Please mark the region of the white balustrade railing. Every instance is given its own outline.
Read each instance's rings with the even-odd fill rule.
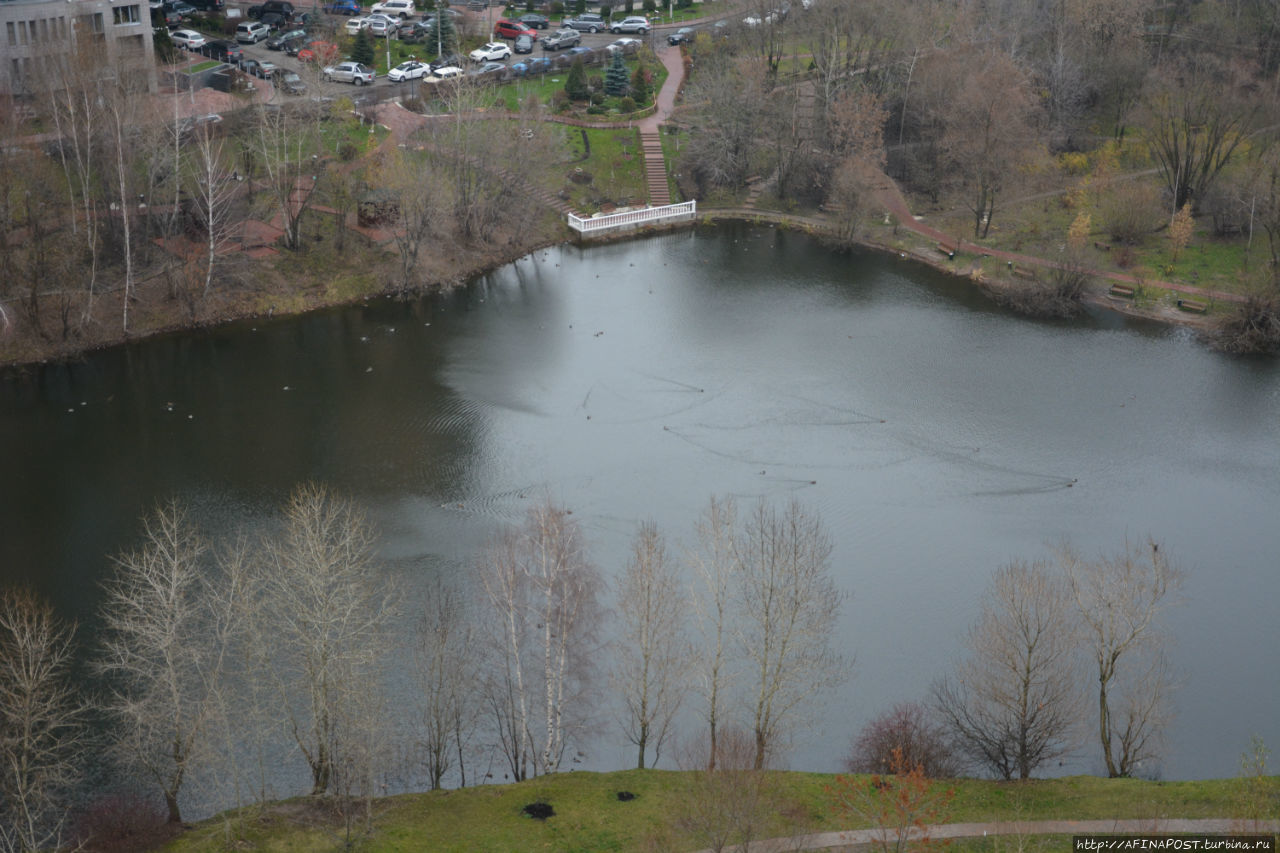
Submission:
[[[639,226],[648,223],[675,220],[693,219],[696,215],[696,200],[676,204],[653,207],[613,214],[598,215],[585,218],[569,213],[568,220],[570,227],[584,235],[619,228]]]

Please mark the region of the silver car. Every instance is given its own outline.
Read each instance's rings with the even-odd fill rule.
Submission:
[[[352,83],[356,85],[373,84],[376,75],[375,71],[358,62],[352,61],[346,61],[324,68],[322,74],[324,80],[333,80]]]

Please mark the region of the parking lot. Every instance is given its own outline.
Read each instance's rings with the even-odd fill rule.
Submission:
[[[400,96],[412,96],[422,86],[431,87],[432,83],[415,80],[395,82],[388,79],[386,39],[375,39],[375,70],[377,75],[372,85],[356,86],[350,83],[323,80],[316,65],[288,55],[285,51],[267,49],[265,40],[254,44],[240,44],[244,58],[242,65],[252,66],[256,62],[269,62],[278,67],[296,72],[306,83],[308,97],[351,97],[359,103],[370,103]],[[548,29],[540,29],[532,54],[516,55],[500,60],[501,64],[508,67],[524,59],[541,57],[556,58],[562,51],[543,51],[540,42],[542,38],[556,31],[559,22],[553,19]],[[580,45],[594,50],[605,47],[622,37],[609,32],[595,33],[582,32]],[[330,39],[318,34],[317,39],[334,41],[341,45],[345,43],[346,16],[325,14],[324,21],[336,28],[338,35]],[[667,26],[661,30],[655,29],[640,38],[656,49],[665,47]],[[480,14],[488,17],[480,22],[490,34],[502,11],[497,7],[491,7]],[[247,20],[247,6],[232,6],[228,9],[239,9],[242,20]],[[271,87],[271,81],[253,78],[256,87]],[[434,51],[423,50],[423,60],[434,58]],[[271,97],[283,99],[290,96],[275,92]],[[464,72],[474,67],[470,62],[463,62]],[[492,37],[492,41],[501,41],[511,46],[512,42]]]

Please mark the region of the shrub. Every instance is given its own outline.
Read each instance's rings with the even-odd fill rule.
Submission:
[[[356,159],[359,154],[359,149],[355,144],[348,142],[344,142],[339,147],[338,151],[339,159],[343,162],[350,162]]]
[[[74,822],[74,836],[80,844],[85,844],[98,853],[125,853],[156,848],[174,836],[178,828],[168,824],[164,807],[154,799],[132,794],[102,795],[89,803]]]
[[[1164,221],[1164,215],[1161,209],[1158,191],[1150,184],[1139,181],[1123,181],[1115,184],[1100,204],[1100,212],[1103,225],[1113,241],[1130,244],[1137,244]]]
[[[624,6],[625,14],[630,16],[634,11],[634,0],[625,0]]]
[[[653,0],[643,0],[643,10],[647,13],[652,14],[657,11],[657,3]]]
[[[1076,176],[1084,174],[1089,169],[1089,159],[1087,154],[1080,152],[1066,152],[1058,155],[1057,159],[1059,168],[1067,175]]]
[[[563,16],[565,7],[562,0],[552,0],[549,6],[549,14],[554,17]]]
[[[851,773],[891,773],[895,750],[901,750],[901,756],[908,766],[922,765],[924,774],[931,778],[947,778],[955,776],[959,768],[959,764],[943,726],[933,719],[929,709],[918,703],[900,703],[867,723],[857,737],[845,762],[846,770]]]
[[[602,106],[605,100],[605,96],[603,92],[596,91],[591,93],[590,97],[590,101],[593,106]]]
[[[637,107],[635,100],[629,96],[626,96],[620,99],[619,106],[620,111],[624,113],[630,113],[636,111]]]
[[[600,7],[600,15],[607,20],[609,19],[613,8],[611,3],[602,3]]]
[[[593,104],[587,108],[586,112],[591,115],[600,115],[605,113],[606,109],[602,106]]]

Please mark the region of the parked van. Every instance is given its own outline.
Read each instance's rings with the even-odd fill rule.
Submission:
[[[260,41],[267,38],[270,34],[269,28],[260,22],[256,21],[238,23],[236,30],[236,40],[241,43],[248,44],[255,44]]]

